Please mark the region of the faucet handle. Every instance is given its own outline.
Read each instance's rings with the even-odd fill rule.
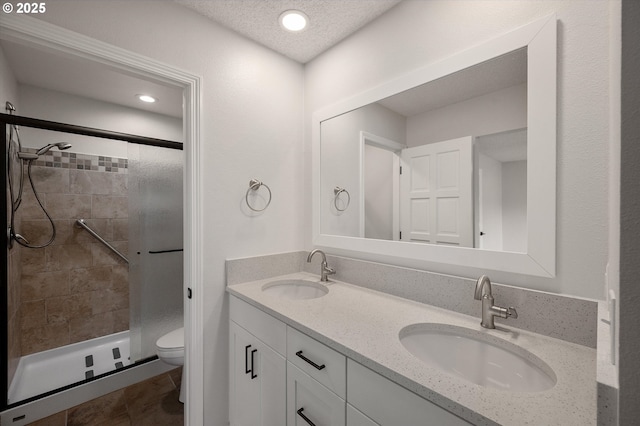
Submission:
[[[519,318],[518,317],[518,314],[515,308],[513,307],[508,307],[507,310],[506,315],[507,313],[507,317],[511,317],[515,319]]]

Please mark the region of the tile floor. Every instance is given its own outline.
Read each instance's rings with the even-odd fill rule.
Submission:
[[[28,426],[178,426],[184,424],[183,405],[178,400],[179,389],[181,378],[181,367],[168,372],[119,390],[35,422]]]

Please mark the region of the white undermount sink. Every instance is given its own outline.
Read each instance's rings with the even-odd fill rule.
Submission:
[[[408,351],[427,365],[464,379],[481,386],[513,392],[539,392],[552,388],[556,383],[556,377],[551,368],[536,356],[518,346],[488,334],[474,330],[445,324],[424,323],[411,325],[402,329],[399,334],[400,342]]]
[[[312,281],[300,279],[289,279],[287,280],[279,280],[270,282],[263,285],[262,291],[272,296],[295,300],[299,300],[314,299],[326,295],[329,291],[327,287],[321,284]]]

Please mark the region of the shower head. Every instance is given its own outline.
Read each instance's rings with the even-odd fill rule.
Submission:
[[[8,101],[6,101],[5,106],[5,110],[9,112],[9,114],[13,114],[16,110],[15,106],[10,102]]]
[[[65,150],[71,148],[72,146],[71,144],[64,142],[58,142],[60,143],[49,144],[43,147],[36,151],[36,155],[40,156],[46,153],[53,148],[56,147],[60,150]]]

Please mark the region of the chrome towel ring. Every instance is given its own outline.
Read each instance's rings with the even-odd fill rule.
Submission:
[[[348,207],[350,203],[350,195],[348,191],[346,189],[339,187],[336,186],[334,189],[334,205],[336,209],[337,210],[341,212],[346,210]],[[347,200],[346,205],[342,209],[338,207],[338,202],[341,193],[343,193],[347,195]]]
[[[249,183],[249,187],[245,195],[245,200],[248,206],[252,211],[259,212],[264,211],[268,207],[270,203],[272,198],[272,194],[270,189],[267,185],[260,181],[256,179],[251,179]],[[262,185],[267,189],[269,196],[265,206],[261,209],[257,209],[253,207],[249,201],[249,195],[251,191],[257,191]]]

